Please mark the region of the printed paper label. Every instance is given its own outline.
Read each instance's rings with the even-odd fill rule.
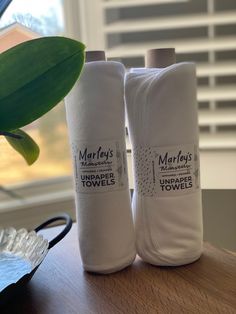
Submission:
[[[128,186],[127,165],[125,144],[118,141],[103,141],[99,143],[90,143],[80,142],[72,146],[75,174],[75,178],[76,190],[81,193],[102,192],[124,189]]]
[[[145,196],[158,196],[162,197],[170,196],[174,196],[192,193],[196,191],[200,186],[199,163],[198,145],[183,145],[182,146],[164,147],[136,147],[134,150],[134,159],[136,175],[135,181],[137,192]]]

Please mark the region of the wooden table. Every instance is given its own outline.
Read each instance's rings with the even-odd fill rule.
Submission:
[[[205,245],[205,251],[200,260],[190,265],[179,267],[155,267],[142,262],[138,257],[132,266],[120,272],[110,275],[95,275],[84,272],[81,265],[78,246],[76,225],[74,225],[70,233],[55,247],[51,250],[31,281],[25,288],[22,295],[15,299],[3,309],[0,309],[0,313],[29,314],[68,314],[72,313],[85,314],[93,313],[100,314],[112,314],[121,313],[130,314],[135,313],[139,314],[170,313],[182,314],[199,313],[228,313],[236,313],[236,256],[225,251],[217,249],[209,245]],[[59,227],[47,229],[44,233],[49,240],[57,231]]]

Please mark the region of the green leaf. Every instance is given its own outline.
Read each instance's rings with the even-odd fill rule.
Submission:
[[[66,96],[73,86],[78,78],[82,69],[84,62],[84,50],[85,46],[80,42],[64,37],[45,37],[25,42],[10,49],[0,55],[0,131],[9,131],[17,129],[35,120],[50,110]]]
[[[28,165],[32,165],[38,158],[40,151],[39,147],[33,139],[26,133],[22,130],[18,129],[10,132],[21,137],[20,139],[15,138],[8,136],[5,137],[8,142],[17,152],[21,154],[27,163]]]

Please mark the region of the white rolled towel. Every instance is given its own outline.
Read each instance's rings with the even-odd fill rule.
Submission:
[[[130,135],[133,152],[133,164],[135,179],[134,193],[132,202],[135,218],[136,245],[139,256],[145,261],[155,265],[181,265],[192,262],[199,258],[202,252],[202,209],[199,173],[198,126],[198,117],[196,95],[196,76],[194,63],[178,63],[162,69],[132,69],[126,78],[125,92]]]
[[[79,243],[84,270],[101,273],[109,273],[117,271],[127,266],[133,262],[136,253],[135,246],[134,230],[132,218],[130,195],[128,185],[125,138],[124,95],[124,77],[125,69],[121,63],[115,62],[96,61],[85,64],[82,74],[79,81],[66,99],[66,110],[73,160],[75,185],[76,193],[75,193],[77,213],[77,219],[79,226]]]

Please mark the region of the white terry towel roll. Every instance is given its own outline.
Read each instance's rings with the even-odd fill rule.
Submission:
[[[125,139],[124,94],[124,77],[125,69],[121,63],[115,62],[96,61],[85,64],[82,74],[79,81],[66,99],[66,112],[73,158],[76,195],[77,218],[79,226],[79,243],[84,270],[101,273],[109,273],[120,270],[133,262],[136,252],[129,190],[128,185]]]
[[[199,258],[202,252],[202,215],[201,192],[199,181],[198,125],[197,113],[195,64],[191,63],[180,63],[161,69],[134,69],[127,73],[125,91],[130,136],[133,152],[133,165],[135,177],[135,186],[132,204],[135,216],[136,245],[138,253],[143,260],[155,265],[181,265],[192,262]]]

